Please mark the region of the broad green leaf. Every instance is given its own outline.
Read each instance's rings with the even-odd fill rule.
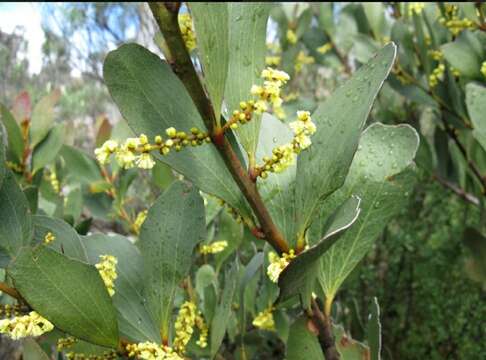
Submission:
[[[196,33],[197,44],[203,68],[204,76],[204,81],[211,99],[216,118],[219,119],[221,114],[221,109],[228,70],[229,54],[229,41],[228,12],[229,3],[199,3],[195,2],[188,4],[190,8]]]
[[[80,237],[75,230],[71,226],[61,219],[40,215],[35,215],[32,217],[34,228],[34,233],[33,244],[39,244],[43,242],[47,233],[50,232],[55,236],[55,240],[48,245],[49,248],[70,257],[86,262],[88,259],[86,250],[82,242]]]
[[[480,72],[483,54],[481,44],[474,34],[466,30],[459,35],[454,42],[447,43],[441,46],[442,51],[446,60],[464,76],[473,78],[482,76]]]
[[[466,85],[466,103],[468,112],[474,127],[472,133],[475,139],[479,142],[482,147],[486,150],[486,122],[485,118],[486,112],[486,87],[480,85],[475,83],[470,83]]]
[[[81,238],[87,250],[90,264],[95,264],[100,261],[99,255],[112,255],[116,257],[118,261],[116,268],[118,277],[115,281],[115,293],[112,299],[118,315],[118,324],[121,335],[132,341],[141,342],[145,341],[160,342],[160,336],[157,324],[151,318],[147,308],[147,304],[143,292],[143,279],[142,275],[143,261],[142,257],[138,248],[126,238],[120,235],[110,236],[102,234],[89,235]]]
[[[468,228],[464,231],[463,240],[464,245],[468,248],[470,255],[466,261],[466,271],[471,278],[475,281],[482,283],[484,285],[486,285],[486,237],[482,235],[479,231],[473,228]]]
[[[293,164],[283,172],[278,174],[270,173],[267,179],[258,180],[257,185],[263,199],[275,223],[289,243],[293,248],[296,240],[295,233],[295,202],[294,200],[295,188],[296,164]],[[262,157],[272,157],[272,150],[276,147],[291,142],[293,138],[293,133],[287,124],[283,123],[270,114],[264,113],[261,126],[260,135],[256,157],[257,164],[263,163]]]
[[[164,190],[173,182],[175,178],[170,167],[162,162],[157,162],[152,170],[152,180],[160,189]]]
[[[224,338],[231,314],[231,307],[233,299],[238,283],[238,265],[236,262],[226,274],[226,277],[221,297],[214,316],[210,326],[210,341],[209,343],[210,347],[211,357],[212,359],[219,349]]]
[[[335,243],[342,238],[345,233],[355,222],[360,212],[360,199],[353,196],[342,204],[326,222],[324,228],[326,229],[323,237],[319,242],[303,252],[293,259],[280,275],[278,283],[280,290],[279,299],[283,301],[296,294],[303,293],[303,297],[306,305],[310,299],[310,294],[317,275],[316,270],[319,264],[319,260],[330,248]]]
[[[148,212],[147,217],[141,229],[139,239],[143,263],[143,272],[144,294],[153,319],[160,329],[163,337],[168,336],[174,297],[177,288],[190,269],[192,254],[195,247],[205,236],[205,222],[203,201],[196,189],[178,181],[172,184],[155,202]]]
[[[32,172],[35,173],[36,172],[46,165],[52,162],[56,157],[63,144],[65,129],[64,124],[60,124],[51,129],[42,142],[39,143],[35,148],[33,154],[33,168]]]
[[[109,53],[104,64],[104,73],[105,81],[111,94],[131,128],[138,134],[144,133],[152,139],[157,135],[165,136],[165,129],[173,126],[179,130],[188,132],[193,126],[205,130],[204,124],[184,86],[171,69],[167,63],[146,49],[136,44],[127,44]],[[165,156],[158,155],[158,158],[189,179],[203,191],[221,198],[248,216],[250,211],[248,206],[232,177],[213,145],[209,144],[193,148],[189,147],[178,153],[174,151]]]
[[[64,216],[72,217],[74,223],[80,218],[83,208],[83,198],[81,190],[79,187],[76,187],[71,190],[65,199],[64,208]]]
[[[33,228],[30,208],[27,200],[24,194],[16,182],[13,173],[7,170],[0,192],[0,253],[2,254],[0,264],[3,268],[7,265],[8,259],[14,257],[21,247],[30,243],[33,235]]]
[[[227,241],[228,245],[223,251],[214,255],[214,264],[218,273],[227,258],[231,256],[238,248],[242,242],[244,237],[244,230],[242,224],[238,223],[227,211],[223,211],[219,217],[218,228],[218,232],[213,241]]]
[[[287,343],[286,346],[287,355],[286,360],[324,360],[325,358],[318,340],[317,336],[308,329],[307,324],[308,320],[304,318],[300,318],[291,325]]]
[[[35,186],[28,186],[23,189],[23,192],[27,200],[32,214],[34,214],[37,212],[38,208],[39,192],[39,188]]]
[[[381,360],[381,349],[382,345],[381,332],[380,313],[380,309],[378,301],[376,297],[374,297],[368,322],[367,329],[367,337],[368,343],[370,350],[371,355],[370,360]]]
[[[22,359],[25,360],[50,360],[50,359],[34,338],[27,338],[22,341]]]
[[[95,159],[89,156],[82,151],[76,148],[67,145],[63,145],[60,151],[60,154],[63,159],[68,170],[66,175],[77,182],[88,184],[103,180],[100,169]]]
[[[4,105],[0,104],[0,119],[3,123],[7,132],[8,138],[8,148],[10,152],[14,157],[19,164],[23,155],[24,146],[24,142],[21,130],[15,119],[12,115]]]
[[[334,11],[334,3],[328,2],[320,2],[319,5],[319,22],[326,34],[332,38],[334,38],[335,32],[335,25],[334,18],[335,20]]]
[[[229,59],[228,72],[224,97],[227,105],[228,114],[232,114],[233,111],[239,109],[239,102],[251,99],[250,90],[253,84],[261,85],[260,75],[265,66],[266,44],[266,28],[270,7],[268,3],[234,3],[228,3],[229,23]],[[247,124],[237,129],[236,132],[243,147],[247,153],[254,155],[256,150],[260,125],[260,118],[256,116]]]
[[[327,298],[332,300],[337,290],[348,275],[371,248],[376,238],[390,219],[400,211],[407,201],[414,184],[413,160],[417,151],[419,140],[417,133],[413,128],[407,125],[390,126],[376,123],[366,129],[361,138],[360,144],[343,187],[329,197],[321,210],[322,215],[328,213],[352,194],[361,197],[361,213],[356,222],[344,235],[342,239],[330,248],[322,259],[319,280]]]
[[[32,116],[30,128],[30,143],[32,148],[33,148],[42,141],[49,131],[54,121],[54,108],[58,101],[61,95],[60,90],[55,90],[41,99],[34,107],[32,112]]]
[[[370,62],[360,68],[348,81],[335,91],[333,95],[317,108],[312,117],[317,127],[317,131],[312,137],[313,145],[299,156],[297,168],[296,198],[297,232],[298,238],[303,238],[306,230],[309,226],[320,202],[343,184],[350,165],[358,145],[360,134],[376,96],[391,68],[395,58],[396,50],[395,44],[391,43],[380,50]]]
[[[380,40],[384,34],[386,24],[385,15],[386,11],[384,5],[378,2],[363,2],[362,4],[365,15],[372,30],[375,39]]]
[[[28,248],[22,248],[15,260],[8,266],[7,273],[13,280],[15,287],[32,308],[45,317],[60,329],[76,337],[98,345],[114,348],[118,347],[118,330],[115,310],[105,286],[96,268],[80,261],[72,259],[44,246],[40,246],[36,249]]]

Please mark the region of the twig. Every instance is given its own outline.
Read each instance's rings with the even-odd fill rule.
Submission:
[[[332,332],[332,328],[331,321],[330,317],[326,317],[324,313],[320,309],[315,299],[312,299],[311,303],[312,311],[312,319],[317,327],[319,332],[318,337],[320,345],[324,352],[325,358],[327,360],[339,360],[340,356],[335,345],[335,341],[334,336]]]
[[[442,178],[438,175],[434,174],[432,178],[438,181],[441,185],[455,193],[457,195],[464,200],[468,202],[477,206],[479,206],[480,202],[478,198],[471,194],[466,192],[466,191],[455,184],[452,183]]]
[[[245,170],[227,138],[217,125],[213,108],[211,103],[205,92],[185,46],[178,24],[178,14],[179,8],[172,3],[150,3],[150,8],[167,44],[170,54],[170,63],[176,74],[184,84],[203,119],[215,145],[233,177],[258,219],[261,229],[265,235],[265,239],[280,253],[289,252],[289,245],[273,221],[257,189],[256,185],[251,179],[247,171]]]
[[[25,301],[18,291],[15,289],[10,287],[6,284],[4,282],[0,282],[0,291],[1,291],[16,299],[20,302],[25,303]]]

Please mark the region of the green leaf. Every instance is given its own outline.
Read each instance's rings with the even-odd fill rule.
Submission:
[[[378,40],[382,38],[384,30],[386,25],[385,16],[386,11],[384,6],[382,3],[372,2],[362,2],[363,9],[369,24],[373,32],[374,38]]]
[[[100,261],[99,256],[108,254],[116,257],[118,261],[116,268],[118,277],[115,281],[115,293],[113,297],[113,304],[117,311],[120,334],[130,340],[137,342],[149,341],[156,342],[160,342],[160,336],[157,324],[151,318],[147,308],[145,298],[143,292],[143,279],[142,275],[143,261],[141,254],[138,248],[126,238],[120,235],[110,236],[102,234],[96,234],[82,237],[82,241],[87,250],[90,264],[95,264]]]
[[[193,126],[205,130],[203,122],[184,86],[172,71],[168,64],[157,56],[141,46],[134,44],[127,44],[109,53],[104,64],[104,73],[105,81],[113,98],[130,126],[137,134],[144,133],[151,138],[159,134],[165,136],[165,129],[174,126],[179,130],[188,132]],[[232,177],[213,145],[209,144],[194,148],[189,147],[178,153],[174,151],[165,156],[158,155],[158,158],[189,179],[203,191],[221,198],[248,216],[250,211],[248,206]]]
[[[225,282],[220,301],[213,319],[211,323],[210,334],[210,346],[211,358],[213,358],[218,351],[224,338],[231,314],[231,306],[236,289],[238,285],[238,267],[236,262],[226,274]]]
[[[213,242],[218,241],[227,241],[228,245],[223,251],[214,255],[214,264],[218,273],[227,258],[231,256],[231,254],[235,252],[243,241],[244,231],[242,224],[238,223],[228,212],[224,211],[220,215],[218,225],[218,231],[217,235],[213,240]]]
[[[258,189],[275,223],[289,243],[292,248],[295,243],[295,202],[294,200],[295,188],[296,164],[293,164],[283,172],[278,174],[270,173],[268,178],[257,181]],[[256,155],[256,162],[261,165],[263,156],[271,157],[273,148],[290,142],[293,138],[293,133],[287,124],[283,123],[270,114],[264,113],[263,115],[257,152]]]
[[[4,125],[6,129],[8,137],[8,148],[10,152],[14,157],[16,162],[20,164],[23,154],[24,146],[24,142],[21,130],[15,119],[12,115],[4,105],[0,104],[0,118]]]
[[[381,349],[382,345],[381,332],[380,313],[380,309],[378,301],[376,297],[373,298],[373,303],[371,307],[371,311],[368,322],[367,329],[367,338],[370,350],[371,355],[370,360],[381,360]]]
[[[480,72],[483,53],[481,48],[481,44],[474,34],[466,30],[459,35],[454,42],[447,43],[441,46],[442,51],[446,60],[455,68],[460,71],[461,75],[471,78],[482,77]]]
[[[75,222],[80,218],[83,208],[83,198],[81,189],[78,187],[71,190],[67,196],[64,205],[64,216],[68,216],[72,217]]]
[[[32,112],[32,116],[30,128],[30,144],[32,148],[33,148],[42,141],[49,131],[54,121],[54,108],[57,103],[59,99],[61,94],[59,90],[55,90],[41,99],[35,106]]]
[[[143,278],[146,300],[153,319],[160,329],[163,337],[168,336],[174,297],[179,284],[188,273],[190,268],[193,251],[195,247],[205,236],[205,221],[203,201],[197,190],[181,182],[177,181],[172,184],[155,202],[148,212],[147,217],[141,228],[140,237],[140,245],[143,261]]]
[[[23,340],[22,345],[23,349],[22,354],[22,359],[25,360],[50,360],[50,359],[44,351],[36,341],[35,339],[31,338],[27,338]]]
[[[479,142],[482,147],[486,150],[486,122],[484,119],[486,112],[486,87],[480,85],[475,83],[470,83],[466,85],[466,103],[468,112],[474,127],[472,133],[475,139]]]
[[[359,148],[355,156],[345,183],[341,189],[328,198],[324,206],[321,210],[321,214],[327,214],[351,194],[361,197],[361,213],[353,227],[346,232],[341,240],[329,249],[322,259],[322,266],[319,276],[319,280],[328,299],[333,299],[337,290],[348,275],[371,248],[376,238],[390,219],[398,213],[407,201],[414,183],[413,161],[418,147],[419,139],[415,130],[407,125],[390,126],[376,123],[366,129],[361,138]]]
[[[38,244],[42,243],[47,233],[50,232],[55,236],[55,240],[48,245],[49,248],[70,257],[86,262],[88,259],[86,250],[82,242],[80,237],[74,229],[63,220],[40,215],[33,215],[34,234],[33,243]]]
[[[67,145],[63,145],[60,151],[60,154],[63,159],[68,170],[67,172],[67,176],[77,182],[88,184],[103,180],[100,169],[95,159],[89,156],[82,151],[76,148]]]
[[[6,149],[5,146],[7,137],[4,133],[3,127],[0,124],[0,189],[6,172],[5,163],[6,159],[5,154]]]
[[[228,115],[239,108],[239,103],[252,98],[250,91],[253,84],[261,85],[262,81],[260,75],[265,66],[266,44],[266,28],[270,7],[268,3],[234,3],[228,3],[229,22],[229,58],[228,73],[224,98],[227,105]],[[247,153],[254,155],[256,150],[260,125],[260,119],[256,115],[247,125],[238,128],[236,132],[243,147]]]
[[[38,144],[35,148],[33,154],[33,168],[32,172],[35,173],[43,167],[48,164],[52,162],[56,157],[58,153],[62,146],[64,140],[65,128],[64,124],[60,124],[51,129],[43,141]]]
[[[307,324],[307,319],[304,318],[300,318],[291,325],[287,343],[286,345],[287,353],[287,360],[324,360],[325,358],[318,340],[317,336],[308,329]]]
[[[304,303],[306,306],[310,300],[310,293],[316,277],[319,260],[330,248],[335,243],[342,238],[345,233],[355,222],[360,212],[360,198],[352,196],[338,208],[330,218],[326,222],[324,236],[318,243],[303,252],[293,259],[280,275],[278,283],[280,290],[279,300],[283,301],[296,294],[303,293]]]
[[[396,50],[395,44],[391,43],[380,50],[370,62],[363,66],[324,103],[317,108],[312,117],[318,129],[312,138],[313,145],[299,156],[297,167],[296,200],[297,228],[297,237],[302,239],[306,230],[309,226],[320,202],[343,184],[350,165],[358,145],[360,134],[376,96],[391,68],[395,58]]]
[[[13,279],[15,287],[26,300],[31,307],[45,317],[60,329],[78,338],[103,346],[114,348],[118,347],[118,332],[115,309],[101,277],[95,267],[67,257],[43,245],[35,249],[29,248],[22,248],[15,260],[10,264],[7,270],[8,275]]]
[[[6,266],[4,255],[8,258],[14,257],[21,247],[30,243],[33,235],[33,228],[30,208],[27,199],[15,180],[13,173],[7,170],[0,192],[0,227],[0,253],[2,253],[0,264],[2,267]]]
[[[172,172],[171,168],[167,165],[161,162],[157,162],[152,170],[152,180],[160,189],[165,190],[174,180],[174,175]]]
[[[210,96],[215,113],[216,119],[220,119],[221,109],[228,70],[229,52],[228,3],[198,3],[196,2],[188,4],[190,8],[196,33],[197,43],[204,74],[204,80]]]
[[[466,271],[470,277],[472,279],[485,285],[486,285],[486,238],[477,230],[473,228],[466,228],[462,239],[464,244],[468,248],[470,255],[466,261]]]
[[[32,214],[34,214],[37,212],[38,208],[39,188],[35,186],[28,186],[23,189],[23,192],[29,204],[30,209]]]
[[[21,123],[26,120],[30,120],[32,111],[31,102],[30,96],[27,91],[21,91],[17,96],[14,101],[12,108],[12,113],[17,122]]]

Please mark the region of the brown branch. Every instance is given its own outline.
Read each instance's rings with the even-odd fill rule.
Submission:
[[[482,176],[480,171],[475,162],[468,157],[467,150],[461,142],[457,135],[456,129],[449,125],[447,121],[445,120],[444,116],[441,116],[441,120],[443,124],[444,128],[448,136],[454,141],[467,163],[469,168],[479,181],[483,188],[483,195],[486,195],[486,178]]]
[[[9,287],[6,283],[2,282],[0,282],[0,291],[1,291],[16,299],[20,302],[25,303],[25,301],[18,291],[16,289]]]
[[[186,48],[179,28],[178,19],[179,7],[172,3],[159,3],[149,3],[155,19],[163,35],[170,53],[169,61],[176,74],[181,80],[187,89],[204,121],[218,150],[230,172],[258,219],[260,227],[265,235],[265,239],[280,253],[289,252],[289,245],[273,221],[257,189],[256,185],[242,165],[230,143],[220,128],[216,128],[216,121],[213,107],[206,94]]]
[[[320,345],[324,352],[325,358],[327,360],[339,360],[340,356],[338,352],[335,344],[335,340],[334,336],[332,332],[332,326],[330,317],[326,317],[326,316],[320,309],[315,299],[312,299],[311,303],[312,313],[312,319],[317,328],[319,332],[318,337]]]
[[[453,192],[461,198],[466,201],[479,207],[480,203],[480,202],[478,198],[471,194],[466,192],[466,191],[455,184],[448,181],[442,178],[438,175],[433,175],[432,178],[438,182],[443,186]]]

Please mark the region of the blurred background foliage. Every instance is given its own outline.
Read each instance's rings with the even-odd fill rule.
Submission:
[[[284,111],[291,115],[298,109],[312,110],[382,45],[391,40],[398,44],[399,52],[397,64],[378,97],[369,122],[409,123],[421,132],[422,142],[417,161],[420,169],[420,179],[409,204],[397,219],[388,225],[372,251],[346,282],[336,301],[334,318],[349,330],[353,338],[363,339],[373,297],[379,298],[383,331],[383,357],[389,359],[486,359],[484,341],[486,316],[484,279],[478,274],[483,266],[473,239],[480,237],[469,228],[484,233],[483,222],[484,190],[468,165],[473,161],[486,174],[486,153],[472,138],[465,103],[465,84],[472,81],[485,83],[486,75],[480,72],[481,63],[486,60],[485,9],[472,3],[460,6],[453,15],[452,4],[417,6],[404,3],[377,3],[376,7],[360,3],[275,3],[268,29],[268,65],[287,71],[293,79],[286,89]],[[138,3],[46,3],[36,5],[42,16],[42,65],[39,73],[31,73],[26,55],[29,41],[21,27],[5,33],[0,23],[0,102],[12,109],[18,94],[26,89],[33,105],[55,89],[61,89],[61,96],[55,110],[55,123],[63,123],[67,128],[64,144],[85,150],[89,154],[107,138],[125,138],[130,132],[112,102],[102,79],[102,63],[107,52],[126,42],[137,42],[160,54],[158,46],[163,47],[146,5]],[[136,218],[175,177],[164,165],[158,164],[151,173],[120,171],[115,180],[87,160],[88,178],[100,180],[91,182],[89,192],[83,191],[83,201],[69,187],[65,199],[77,204],[67,212],[79,227],[92,217],[100,219],[92,225],[124,233],[131,231]],[[220,206],[208,197],[208,223],[218,215],[217,226],[209,229],[215,239],[237,236],[236,246],[246,234],[235,235],[235,222],[224,212],[219,215]],[[432,55],[449,43],[460,43],[465,64],[477,43],[477,69],[470,74],[467,67],[457,70],[454,56]],[[283,342],[269,332],[256,346],[265,357],[283,358]],[[109,181],[116,181],[126,198],[119,206],[116,220],[106,216],[116,199],[103,193]],[[480,24],[455,33],[439,19],[450,16]],[[434,86],[433,76],[441,63],[447,66]],[[52,191],[45,184],[40,186],[46,199],[54,201]],[[126,208],[131,222],[124,223],[122,208]],[[57,163],[58,176],[62,184],[62,167]],[[272,294],[259,294],[263,303]],[[253,281],[248,285],[256,290],[258,284]],[[466,153],[461,153],[460,144],[464,144]],[[66,161],[70,149],[63,150]]]

